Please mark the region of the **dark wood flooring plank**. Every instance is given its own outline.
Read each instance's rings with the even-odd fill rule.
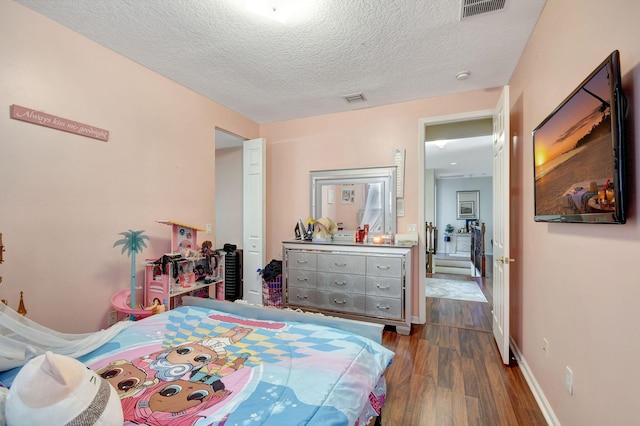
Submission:
[[[390,331],[385,331],[383,335],[383,343],[387,347],[395,352],[395,356],[393,362],[385,374],[387,382],[387,399],[382,411],[382,417],[385,425],[402,425],[404,414],[408,400],[407,396],[409,391],[409,382],[413,368],[413,356],[408,352],[409,346],[409,339]],[[390,334],[398,336],[395,340]],[[387,346],[388,342],[394,343],[393,345]]]
[[[485,365],[487,370],[493,398],[498,416],[501,425],[511,425],[518,424],[513,405],[511,403],[506,387],[506,379],[504,369],[507,369],[511,367],[505,366],[500,362],[499,363],[492,360],[485,360]]]
[[[442,425],[444,426],[453,425],[453,415],[452,394],[451,390],[447,388],[443,388],[438,386],[437,390],[436,399],[436,423],[433,425]]]
[[[430,366],[428,362],[428,355],[430,346],[426,340],[420,339],[418,344],[416,348],[416,352],[413,367],[413,375],[423,376],[428,374],[430,370]]]
[[[478,337],[479,333],[471,330],[463,329],[465,330],[459,330],[458,334],[459,334],[460,353],[463,358],[473,359],[477,357],[482,351]]]
[[[405,424],[419,424],[421,419],[425,417],[427,413],[426,409],[426,405],[423,398],[416,398],[408,397],[403,420]],[[412,374],[410,382],[410,395],[419,395],[423,396],[429,394],[430,390],[433,386],[433,378],[430,376],[424,376],[417,374]]]
[[[489,424],[496,425],[500,424],[498,412],[490,379],[487,371],[485,367],[485,363],[481,360],[475,359],[473,363],[477,376],[478,394],[481,422],[484,424]]]
[[[468,418],[467,403],[466,398],[464,395],[457,393],[453,391],[451,396],[452,416],[452,425],[464,425],[468,424]]]
[[[436,327],[439,331],[439,337],[438,346],[440,347],[453,349],[459,352],[460,348],[460,345],[458,333],[459,329],[454,327]]]
[[[464,379],[465,395],[469,397],[472,397],[477,400],[479,397],[479,378],[477,374],[475,364],[472,359],[466,358],[461,358],[462,371]]]
[[[466,396],[465,399],[466,403],[467,417],[467,423],[459,423],[462,425],[466,424],[467,425],[478,426],[482,425],[480,419],[479,406],[479,402],[477,398]]]
[[[452,389],[452,371],[454,367],[452,361],[452,352],[449,348],[443,347],[438,347],[438,365],[437,386],[440,388]]]
[[[422,398],[423,408],[420,418],[407,419],[406,425],[410,425],[431,426],[436,425],[437,413],[437,388],[434,376],[429,376],[425,383],[425,393]],[[384,425],[387,426],[393,426],[391,425]]]
[[[451,390],[457,395],[465,396],[464,375],[461,357],[458,350],[454,350],[450,349],[450,359],[451,367],[450,371],[451,385]]]

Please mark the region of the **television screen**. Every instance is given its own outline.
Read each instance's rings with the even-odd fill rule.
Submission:
[[[533,131],[535,221],[582,223],[624,223],[624,139],[623,119],[625,102],[621,89],[618,51],[614,51]]]

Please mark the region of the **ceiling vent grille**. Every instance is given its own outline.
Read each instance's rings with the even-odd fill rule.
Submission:
[[[351,103],[366,102],[366,99],[362,93],[359,93],[355,94],[347,95],[343,96],[343,98],[347,103]]]
[[[504,9],[506,0],[462,0],[462,8],[461,19],[463,19],[471,17],[490,12],[492,12]]]

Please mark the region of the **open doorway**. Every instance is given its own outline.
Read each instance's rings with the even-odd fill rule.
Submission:
[[[244,284],[243,275],[243,143],[245,139],[220,129],[215,129],[215,249],[224,249],[226,254],[224,263],[225,275],[225,299],[232,300],[243,297],[243,288]]]
[[[419,121],[419,127],[420,131],[418,148],[419,162],[418,176],[419,188],[419,210],[418,215],[419,221],[422,225],[422,237],[419,244],[418,257],[419,284],[418,295],[418,322],[425,323],[428,315],[426,303],[426,267],[427,251],[429,247],[427,225],[437,223],[437,208],[436,198],[439,188],[444,185],[437,185],[436,172],[437,167],[426,168],[426,152],[427,130],[438,131],[438,126],[450,123],[458,123],[461,128],[465,127],[465,122],[483,119],[491,120],[494,110],[481,110],[472,112],[425,118]],[[433,141],[440,139],[462,139],[477,136],[478,132],[467,129],[465,134],[441,136],[433,132],[430,136]],[[444,242],[444,229],[438,231],[438,241]],[[492,203],[490,199],[485,201],[489,207]],[[486,191],[488,196],[493,191]],[[468,156],[473,159],[473,153]],[[445,249],[441,246],[440,251]],[[445,200],[439,203],[446,203]]]
[[[437,118],[423,124],[422,139],[424,148],[421,165],[424,169],[424,202],[425,222],[431,232],[427,231],[428,242],[424,272],[426,277],[425,294],[427,323],[471,329],[484,332],[491,332],[491,295],[490,279],[479,276],[473,257],[476,224],[482,223],[490,236],[493,229],[493,136],[493,121],[490,113],[475,115]]]
[[[487,236],[493,233],[493,168],[492,137],[493,125],[491,117],[479,117],[456,121],[425,124],[425,221],[433,225],[434,233],[432,240],[432,256],[427,256],[427,271],[435,274],[440,273],[468,276],[484,275],[487,269],[475,267],[472,253],[478,232],[474,232],[481,223]],[[491,255],[491,244],[486,244],[484,255]]]
[[[245,139],[229,132],[216,128],[215,134],[215,236],[217,248],[222,248],[225,243],[235,244],[242,249],[243,231],[242,215],[243,203],[243,143]]]
[[[427,209],[432,209],[429,213],[431,218],[435,218],[435,203],[428,204],[426,195],[437,193],[435,178],[432,178],[433,186],[427,187],[428,177],[425,168],[426,163],[425,144],[428,126],[446,123],[459,123],[475,119],[492,117],[493,136],[492,140],[493,168],[492,202],[493,208],[492,218],[494,230],[490,235],[492,258],[491,296],[490,300],[493,334],[502,359],[505,364],[509,364],[509,284],[511,270],[508,265],[516,260],[509,256],[510,248],[510,196],[511,142],[509,128],[509,89],[507,85],[502,89],[495,108],[490,110],[478,111],[446,116],[428,118],[420,120],[419,138],[419,223],[427,223]],[[426,322],[426,274],[420,273],[421,278],[418,295],[420,321]],[[421,233],[423,237],[419,245],[419,268],[425,268],[426,240],[426,231],[424,227]]]

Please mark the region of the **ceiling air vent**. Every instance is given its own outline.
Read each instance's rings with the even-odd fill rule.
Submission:
[[[366,102],[366,99],[362,93],[359,93],[355,94],[347,95],[343,96],[343,99],[348,103]]]
[[[506,0],[462,0],[462,8],[461,19],[467,18],[486,13],[504,9]]]

